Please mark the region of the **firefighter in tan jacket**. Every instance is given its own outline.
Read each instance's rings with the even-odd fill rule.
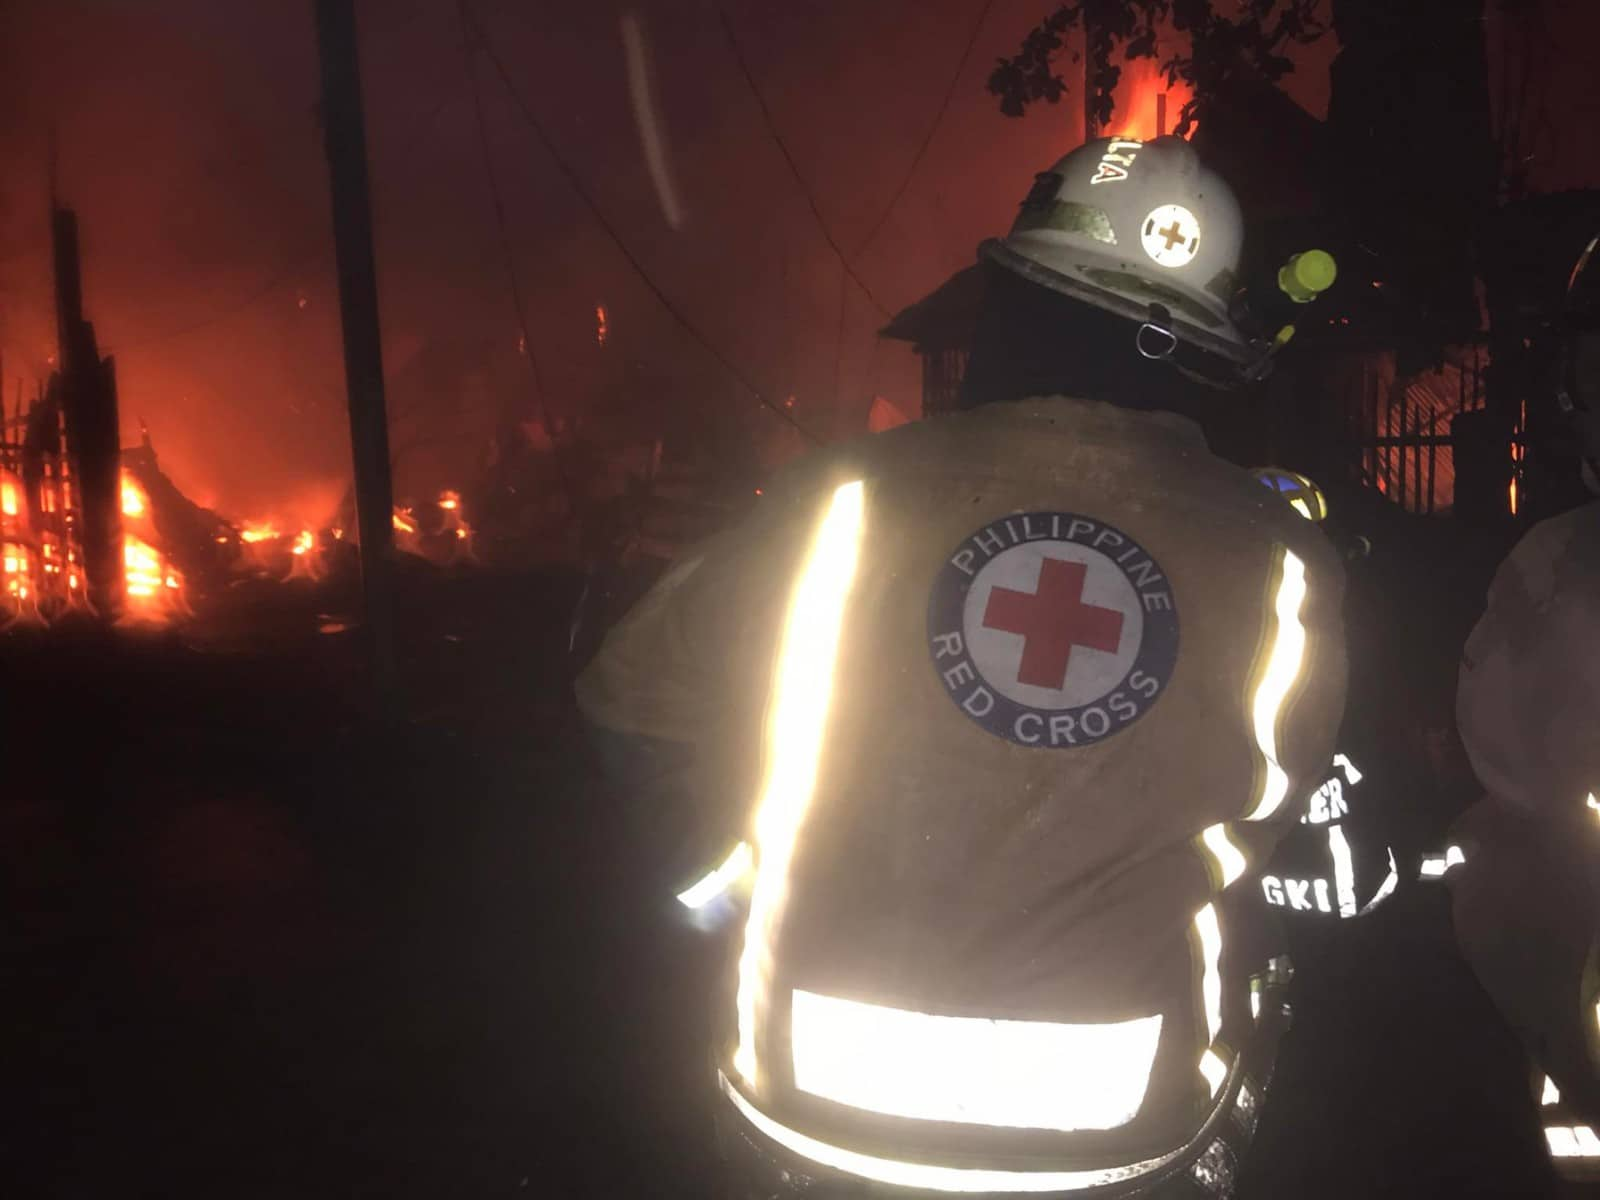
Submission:
[[[1280,1005],[1251,986],[1262,964],[1232,934],[1227,888],[1260,861],[1327,767],[1344,696],[1340,563],[1322,535],[1243,472],[1212,456],[1194,423],[1165,411],[1192,402],[1191,374],[1247,370],[1262,350],[1233,325],[1222,284],[1237,267],[1240,221],[1231,195],[1180,140],[1091,142],[1040,177],[1008,239],[984,246],[997,267],[969,382],[979,406],[809,456],[775,482],[755,516],[680,563],[610,635],[577,687],[581,708],[613,746],[643,747],[661,769],[684,765],[705,844],[724,864],[679,898],[698,908],[733,886],[740,899],[718,1074],[733,1154],[751,1173],[748,1195],[791,1191],[1109,1195],[1172,1186],[1228,1195],[1237,1152],[1253,1128]]]
[[[1520,541],[1494,578],[1486,610],[1464,650],[1457,703],[1459,732],[1487,796],[1453,828],[1450,848],[1432,862],[1432,869],[1451,890],[1457,938],[1477,977],[1531,1053],[1551,1157],[1562,1175],[1600,1181],[1600,788],[1600,502],[1538,524]]]

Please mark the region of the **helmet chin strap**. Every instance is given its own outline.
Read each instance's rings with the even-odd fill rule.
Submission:
[[[1137,352],[1145,359],[1164,363],[1190,381],[1220,391],[1231,391],[1242,385],[1263,378],[1270,368],[1271,353],[1263,354],[1252,364],[1231,367],[1227,378],[1218,378],[1189,368],[1172,356],[1180,343],[1180,337],[1173,331],[1171,313],[1162,305],[1151,302],[1147,317],[1138,327],[1135,338]]]
[[[1135,339],[1136,349],[1146,359],[1156,361],[1169,361],[1179,342],[1177,335],[1170,329],[1170,316],[1162,306],[1152,304],[1150,318],[1139,326]],[[1153,347],[1146,343],[1155,342]]]

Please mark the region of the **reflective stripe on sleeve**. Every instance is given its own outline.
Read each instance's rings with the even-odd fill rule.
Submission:
[[[1279,760],[1277,725],[1285,702],[1300,675],[1308,639],[1301,618],[1302,606],[1308,592],[1304,562],[1285,548],[1273,606],[1273,637],[1254,692],[1251,710],[1253,731],[1263,767],[1259,795],[1244,820],[1261,820],[1272,816],[1287,798],[1289,779]]]
[[[1600,1139],[1591,1126],[1551,1126],[1544,1129],[1552,1157],[1562,1159],[1600,1159]]]
[[[692,910],[698,910],[729,891],[748,873],[752,862],[751,846],[740,841],[721,864],[676,897],[681,904]]]
[[[777,666],[766,735],[767,767],[755,816],[756,873],[738,966],[736,1005],[738,1040],[732,1065],[752,1087],[759,1087],[756,1021],[758,1010],[764,1010],[771,966],[771,942],[787,899],[789,867],[798,833],[812,799],[830,703],[837,650],[848,596],[854,582],[864,515],[864,485],[859,480],[838,486],[815,534],[790,599]]]

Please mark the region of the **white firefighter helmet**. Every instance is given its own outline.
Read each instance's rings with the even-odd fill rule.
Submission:
[[[1037,177],[1007,237],[983,242],[979,255],[1039,284],[1137,322],[1151,322],[1172,337],[1237,364],[1251,364],[1261,354],[1230,316],[1230,303],[1238,286],[1243,234],[1241,211],[1232,190],[1201,162],[1188,142],[1170,135],[1146,142],[1123,138],[1099,139],[1079,147]],[[1165,309],[1170,318],[1152,322],[1152,305]]]

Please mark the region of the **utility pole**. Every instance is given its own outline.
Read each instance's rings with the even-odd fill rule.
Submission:
[[[353,0],[315,0],[322,83],[321,112],[330,182],[362,572],[366,631],[380,708],[393,699],[396,676],[393,617],[393,501],[357,39]]]

